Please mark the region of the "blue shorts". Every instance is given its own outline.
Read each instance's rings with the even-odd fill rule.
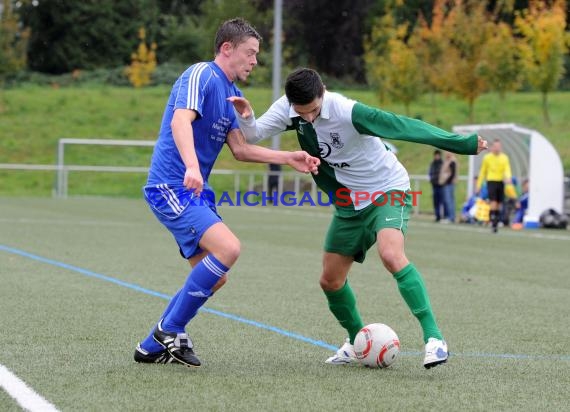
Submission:
[[[199,197],[183,187],[173,187],[166,184],[144,186],[143,190],[145,199],[158,220],[171,232],[179,247],[180,253],[184,258],[188,259],[202,252],[199,243],[206,230],[215,224],[222,221],[216,210],[215,195],[211,189],[205,187]]]

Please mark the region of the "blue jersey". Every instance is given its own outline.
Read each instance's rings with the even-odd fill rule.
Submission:
[[[190,109],[196,111],[197,117],[192,123],[195,150],[199,164],[201,174],[206,185],[210,173],[227,137],[228,132],[239,127],[236,120],[232,104],[226,98],[232,96],[242,96],[241,92],[226,76],[219,66],[213,62],[203,62],[192,65],[178,78],[173,87],[165,109],[157,142],[154,149],[147,183],[148,185],[167,184],[172,187],[182,186],[186,169],[174,140],[171,127],[171,122],[176,109]]]

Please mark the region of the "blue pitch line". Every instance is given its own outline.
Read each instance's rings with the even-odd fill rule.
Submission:
[[[106,281],[149,295],[168,300],[172,299],[172,296],[145,288],[141,286],[104,275],[100,274],[75,266],[29,253],[18,249],[0,245],[0,250],[54,266],[77,272],[86,276]],[[337,347],[322,341],[310,338],[269,325],[224,312],[202,307],[200,311],[213,314],[246,324],[277,333],[288,337],[330,350],[337,350]]]
[[[173,296],[142,287],[134,283],[127,282],[72,265],[36,255],[0,244],[0,250],[51,265],[76,272],[86,276],[102,280],[140,292],[149,295],[161,298],[169,301]],[[305,336],[276,327],[252,320],[228,313],[203,307],[200,311],[212,314],[269,331],[325,349],[335,351],[337,347],[322,341],[313,339]],[[514,354],[472,353],[452,353],[452,356],[456,356],[482,358],[493,358],[523,360],[561,360],[570,361],[570,355],[536,355]],[[421,355],[421,352],[401,352],[402,355]]]

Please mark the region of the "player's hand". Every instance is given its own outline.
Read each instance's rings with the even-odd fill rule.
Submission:
[[[320,164],[320,159],[310,155],[304,151],[295,151],[289,153],[288,165],[294,168],[298,171],[303,173],[307,173],[318,174],[318,167]]]
[[[488,142],[480,136],[478,136],[478,143],[477,154],[478,154],[484,150],[488,149]]]
[[[196,196],[200,196],[203,189],[203,179],[201,175],[199,167],[198,166],[187,168],[184,177],[183,185],[189,190],[193,190]]]
[[[242,97],[232,96],[227,98],[233,105],[236,111],[244,118],[249,118],[253,114],[253,110],[251,105],[248,100]]]

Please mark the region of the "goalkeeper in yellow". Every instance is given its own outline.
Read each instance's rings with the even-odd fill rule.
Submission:
[[[485,155],[482,161],[481,167],[477,182],[477,188],[476,193],[479,194],[483,182],[487,181],[487,187],[490,204],[490,218],[493,233],[497,233],[498,229],[498,223],[500,219],[505,190],[505,184],[510,184],[512,181],[512,175],[510,163],[508,156],[502,152],[502,146],[500,140],[496,139],[492,144],[489,153]]]

